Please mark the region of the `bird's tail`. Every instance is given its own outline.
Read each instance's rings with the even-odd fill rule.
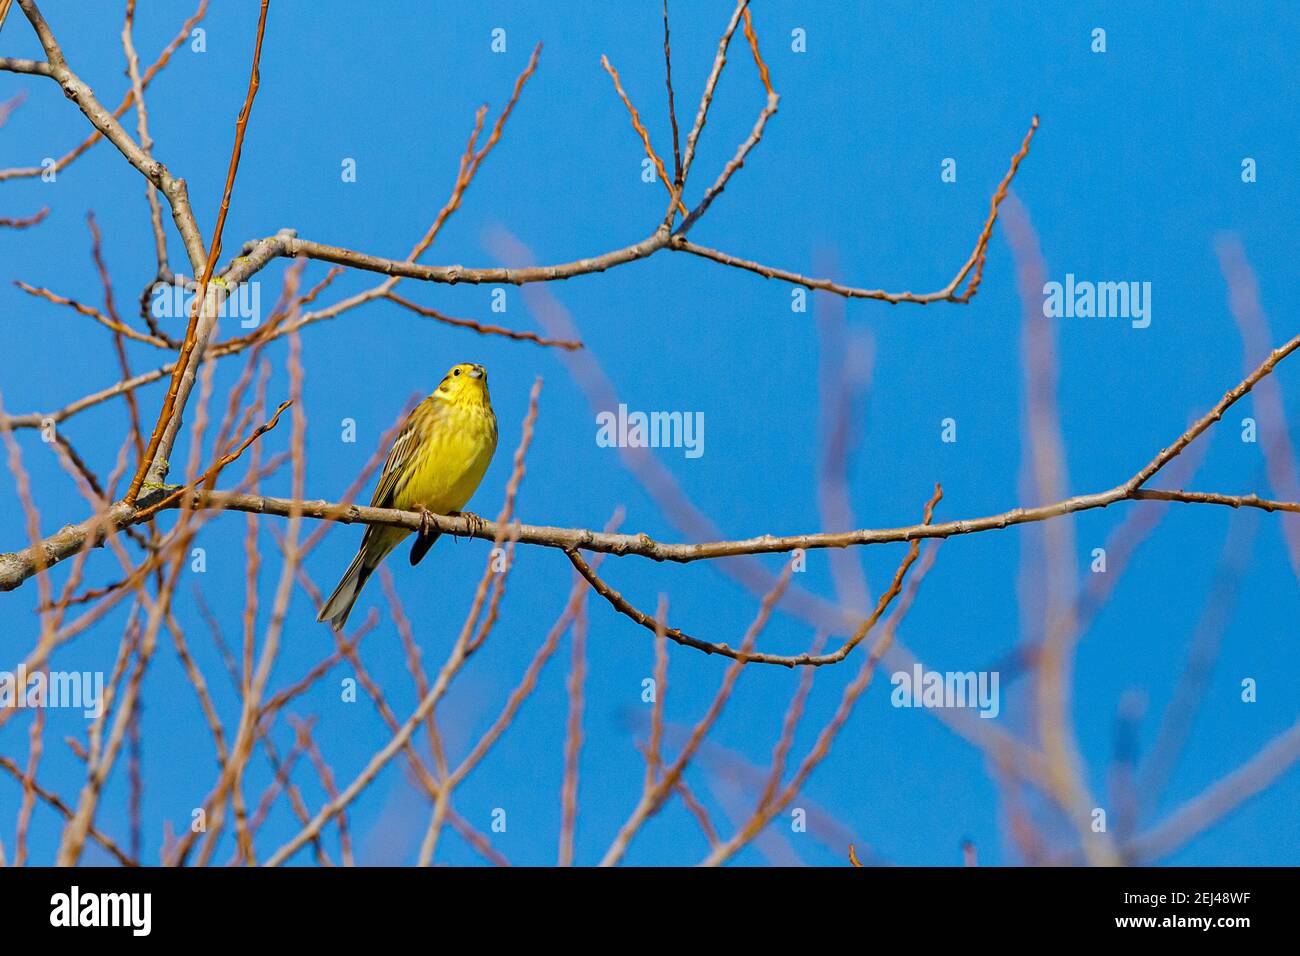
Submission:
[[[333,628],[339,629],[344,626],[362,588],[375,569],[405,534],[371,534],[368,529],[361,546],[336,587],[319,612],[317,621],[328,621]]]

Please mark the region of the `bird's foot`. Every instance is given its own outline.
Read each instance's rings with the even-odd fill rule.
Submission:
[[[412,565],[418,564],[440,536],[440,532],[433,521],[433,514],[421,505],[417,505],[413,508],[420,514],[420,521],[416,539],[412,545],[409,558]]]
[[[482,533],[485,527],[486,523],[483,518],[476,514],[471,512],[451,512],[449,516],[465,518],[471,537]],[[456,536],[457,541],[460,536]]]

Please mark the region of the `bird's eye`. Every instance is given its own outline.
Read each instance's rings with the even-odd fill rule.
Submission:
[[[461,373],[461,369],[458,368],[453,371],[453,375],[459,376]]]

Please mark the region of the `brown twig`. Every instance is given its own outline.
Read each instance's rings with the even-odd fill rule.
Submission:
[[[484,160],[498,142],[528,80],[536,70],[539,61],[542,45],[539,41],[535,46],[524,69],[516,79],[511,95],[493,127],[486,142],[475,152],[473,148],[486,111],[479,110],[474,131],[461,164],[461,170],[450,198],[439,212],[427,233],[413,249],[408,259],[415,261],[431,245],[445,222],[460,206],[464,194]]]
[[[303,255],[390,275],[389,281],[320,311],[302,316],[296,327],[335,316],[348,309],[378,297],[391,288],[394,278],[407,276],[428,281],[484,283],[488,282],[521,283],[552,281],[600,271],[647,257],[666,247],[714,257],[726,254],[687,244],[682,237],[672,238],[667,222],[646,240],[595,257],[559,265],[526,269],[467,269],[462,266],[430,267],[384,259],[354,251],[299,240],[289,232],[245,244],[246,254],[230,269],[228,286],[246,280],[273,257]],[[175,372],[178,364],[174,363],[80,399],[49,415],[59,421],[93,405]],[[741,3],[721,43],[696,122],[688,139],[688,153],[692,153],[725,57],[725,48],[745,6]],[[464,174],[468,167],[476,168],[488,146],[474,154],[462,160],[462,174],[455,192],[428,235],[413,251],[412,260],[428,245],[444,217],[457,206],[466,181]],[[493,132],[490,147],[535,61],[531,62],[516,84],[515,93]],[[39,427],[43,415],[13,416],[11,427]],[[993,212],[977,245],[978,250],[986,244],[1003,190],[994,197]],[[839,294],[856,294],[832,283],[825,288]],[[737,264],[762,272],[768,267],[736,260]],[[974,265],[982,267],[982,256],[976,254],[961,275]],[[233,351],[246,342],[221,343]],[[200,240],[186,245],[192,251],[202,246]],[[899,296],[899,301],[912,301],[910,292]],[[793,277],[806,284],[819,281]],[[970,298],[973,288],[959,298]],[[1014,164],[1002,187],[1014,173]],[[231,354],[224,347],[220,355]]]
[[[140,864],[125,852],[110,838],[93,825],[89,831],[90,838],[108,852],[122,865],[128,867],[135,867]],[[73,811],[56,793],[45,788],[34,780],[31,783],[32,792],[66,819],[71,818]],[[0,768],[21,781],[25,772],[10,758],[0,755]]]
[[[484,643],[496,620],[499,601],[513,567],[511,557],[517,526],[513,519],[516,497],[525,472],[525,459],[533,438],[542,381],[539,376],[534,382],[507,484],[502,507],[498,515],[498,532],[476,589],[473,603],[451,654],[440,672],[438,683],[421,702],[428,702],[426,715],[432,715],[443,692],[467,661]],[[531,664],[520,686],[510,698],[502,715],[455,772],[446,777],[437,798],[419,854],[419,865],[431,865],[443,822],[451,806],[450,801],[454,788],[512,721],[514,713],[531,690],[537,673]],[[534,659],[537,669],[554,652],[554,645],[547,641]],[[504,569],[497,569],[495,560],[508,536]],[[480,618],[490,578],[492,594],[487,613]]]
[[[661,752],[669,663],[667,648],[667,614],[668,602],[667,595],[661,593],[654,621],[655,643],[654,689],[655,696],[651,713],[651,726],[645,754],[646,764],[644,787],[647,789],[655,785],[661,772],[662,762]]]
[[[667,0],[663,0],[664,47],[665,67],[665,81],[667,90],[668,112],[673,138],[674,170],[674,188],[680,192],[683,174],[679,132],[674,99],[674,90],[672,80],[669,21]]]
[[[783,718],[781,733],[773,749],[767,778],[757,802],[759,809],[768,806],[776,796],[777,790],[784,775],[787,759],[807,702],[817,670],[810,667],[803,670],[795,692]],[[813,642],[813,653],[817,652],[824,641],[824,635],[819,635]]]
[[[817,739],[787,786],[764,806],[760,806],[732,838],[714,848],[706,858],[703,865],[714,866],[724,863],[760,833],[773,818],[795,798],[812,772],[826,757],[834,740],[850,716],[857,701],[869,685],[878,663],[892,642],[898,624],[907,613],[922,581],[933,564],[938,544],[932,546],[909,582],[908,588],[871,651],[864,659],[858,674],[843,692],[840,703],[832,719],[820,732]],[[910,550],[899,570],[904,574],[916,557],[915,548]]]
[[[769,70],[759,51],[757,36],[754,29],[752,19],[752,12],[747,5],[743,12],[743,32],[750,47],[756,66],[759,71],[760,80],[766,92],[770,96],[774,94],[773,86],[770,80]]]
[[[600,62],[613,81],[616,92],[629,112],[633,127],[640,137],[647,156],[652,162],[659,178],[664,185],[677,208],[683,216],[687,216],[687,209],[680,199],[675,196],[674,180],[669,178],[662,161],[652,146],[648,132],[645,128],[636,109],[623,89],[618,72],[609,62],[606,56],[602,54]]]
[[[1037,129],[1039,120],[1035,116],[1020,148],[992,198],[990,212],[970,257],[944,289],[922,294],[850,287],[826,279],[812,278],[742,259],[721,251],[694,244],[679,233],[670,234],[668,221],[642,241],[595,256],[553,265],[522,268],[469,268],[461,265],[435,266],[389,259],[346,248],[331,246],[283,234],[257,241],[262,265],[267,257],[298,255],[386,275],[446,284],[524,284],[557,281],[600,272],[654,255],[663,248],[689,253],[763,276],[851,298],[875,299],[892,303],[926,304],[937,301],[966,302],[977,292],[992,231],[1000,206]],[[769,107],[765,109],[755,127],[706,197],[710,203],[757,142],[768,117],[775,111],[775,101],[769,98]],[[683,161],[684,170],[688,170],[700,128],[711,97],[711,87],[706,87],[706,100],[691,134]],[[252,262],[231,277],[243,282],[260,264]],[[967,288],[959,293],[955,290],[969,277]],[[736,13],[737,23],[744,4],[743,0]],[[709,81],[716,85],[716,72]],[[674,189],[674,209],[678,198]]]
[[[48,216],[50,211],[49,207],[43,207],[37,212],[28,217],[18,218],[0,217],[0,227],[19,229],[24,229],[39,224]]]
[[[148,129],[148,116],[143,91],[143,79],[140,72],[139,58],[134,46],[132,35],[135,6],[135,0],[128,0],[123,29],[121,36],[133,98],[136,107],[137,133],[141,149],[147,157],[152,155],[153,142]],[[150,181],[146,181],[146,195],[155,244],[157,267],[156,275],[160,278],[171,274],[168,262],[167,243],[156,186]],[[143,313],[153,332],[161,337],[161,333],[153,322],[149,312],[146,308]]]
[[[202,243],[190,204],[184,180],[173,178],[164,164],[147,156],[95,96],[91,88],[71,70],[56,39],[38,9],[35,0],[18,0],[42,45],[48,60],[46,74],[58,82],[66,97],[73,101],[96,129],[114,144],[128,161],[145,177],[152,180],[169,202],[175,223],[183,238],[192,263],[202,262]],[[4,61],[0,61],[0,68],[6,68]]]
[[[400,731],[400,725],[382,690],[362,665],[357,648],[357,638],[346,639],[336,634],[337,651],[328,663],[324,662],[293,688],[296,697],[335,663],[345,660],[352,665],[358,681],[374,704],[381,718],[392,733]],[[391,586],[391,575],[382,565],[381,574],[394,621],[408,653],[408,661],[417,677],[417,688],[421,698],[428,692],[427,680],[418,664],[419,651],[395,590]],[[508,860],[490,844],[486,837],[452,809],[448,809],[447,818],[463,839],[493,865],[508,866]],[[403,748],[408,764],[420,786],[431,799],[436,800],[441,788],[408,740]],[[317,608],[324,604],[321,593],[300,562],[297,572],[299,580]],[[426,721],[440,774],[445,767],[436,724],[431,715]],[[379,616],[373,608],[367,620],[367,630],[372,629]],[[299,821],[306,826],[310,821],[310,814],[302,814]],[[275,710],[279,710],[285,702],[277,694]]]
[[[513,330],[502,327],[449,316],[436,310],[421,306],[392,292],[386,292],[383,297],[420,315],[457,327],[471,329],[481,334],[500,335],[514,340],[529,341],[542,346],[557,347],[568,350],[575,350],[583,348],[582,342],[576,341],[543,338],[531,332]]]
[[[757,36],[753,28],[751,10],[745,5],[743,12],[744,33],[748,42],[766,94],[766,103],[755,122],[750,134],[740,145],[733,157],[725,166],[714,183],[706,192],[699,204],[685,218],[675,233],[675,237],[683,237],[707,210],[716,197],[722,193],[731,177],[743,166],[749,154],[761,139],[767,123],[778,110],[779,96],[772,87],[768,68],[759,51]]]
[[[692,814],[711,848],[719,844],[719,837],[716,829],[713,824],[705,807],[684,779],[679,778],[674,785],[674,791],[681,799],[684,807]]]
[[[206,864],[215,849],[223,818],[225,799],[229,796],[235,809],[237,833],[242,839],[244,858],[253,862],[251,841],[248,837],[242,805],[241,789],[242,777],[257,740],[257,728],[260,722],[260,708],[277,654],[293,590],[295,571],[300,560],[297,545],[301,524],[297,515],[290,515],[285,556],[270,613],[270,617],[256,669],[244,695],[240,719],[231,748],[231,756],[216,786],[206,841],[200,855],[200,862]],[[306,456],[306,417],[301,400],[304,376],[300,337],[291,335],[287,365],[290,382],[291,402],[294,406],[291,446],[294,450],[293,487],[300,490],[305,480]],[[182,845],[187,851],[191,842],[182,841]]]
[[[337,799],[331,801],[293,838],[278,849],[267,861],[268,866],[280,865],[288,859],[363,791],[400,750],[407,745],[416,729],[433,710],[467,657],[466,649],[486,597],[493,560],[490,556],[475,593],[474,599],[459,636],[448,658],[429,691],[421,700],[417,708],[383,748],[377,752]],[[506,498],[498,518],[499,538],[494,542],[497,547],[504,538],[505,529],[513,514],[514,496],[523,475],[523,459],[531,440],[541,382],[539,378],[534,384],[519,446],[516,451],[511,476],[507,483]],[[434,831],[440,812],[436,806],[430,829]],[[446,802],[442,800],[442,812],[446,813]]]
[[[124,326],[116,312],[110,275],[102,254],[101,234],[93,213],[88,212],[87,221],[92,238],[92,257],[101,281],[104,294],[105,310],[114,327],[114,345],[123,381],[132,377],[124,342]],[[133,393],[127,393],[126,398],[131,437],[138,458],[143,456],[144,447],[137,404]]]
[[[574,858],[574,842],[578,804],[579,764],[582,742],[583,693],[586,674],[586,652],[587,618],[584,606],[580,606],[573,622],[571,638],[572,644],[571,668],[566,684],[568,696],[568,709],[564,747],[564,765],[561,792],[561,819],[557,867],[571,866]]]
[[[825,654],[807,653],[796,655],[778,655],[763,653],[738,651],[723,643],[714,643],[692,637],[675,628],[665,628],[664,633],[675,642],[711,654],[715,653],[743,663],[773,664],[789,667],[802,666],[815,667],[838,663],[847,657],[866,636],[898,593],[905,573],[915,559],[920,539],[913,537],[907,558],[899,568],[889,588],[878,601],[874,611],[836,651]],[[600,579],[585,561],[573,550],[567,550],[566,555],[595,591],[603,597],[618,611],[649,630],[658,632],[659,626],[656,621],[632,605]],[[937,484],[935,494],[926,505],[923,526],[928,525],[933,509],[943,495]]]
[[[744,539],[688,543],[659,542],[645,534],[614,534],[587,529],[519,524],[518,543],[576,551],[581,550],[683,563],[750,555],[786,553],[797,550],[869,546],[931,538],[940,539],[986,532],[1108,506],[1121,501],[1166,501],[1300,513],[1300,503],[1266,499],[1254,494],[1242,495],[1138,488],[1127,491],[1130,481],[1107,491],[1077,496],[1044,506],[1020,508],[988,516],[924,525],[778,536],[765,535]],[[286,517],[295,509],[305,518],[348,524],[361,523],[420,530],[421,514],[320,500],[295,500],[237,492],[196,490],[189,503],[196,508],[248,512]],[[500,529],[493,521],[430,514],[428,524],[443,534],[492,540]],[[89,534],[87,523],[71,525],[42,542],[43,550],[55,563],[76,552]],[[0,591],[12,590],[33,574],[30,555],[25,551],[0,555]],[[119,503],[112,506],[108,516],[111,525],[130,523],[132,513]],[[145,506],[157,499],[145,498]],[[179,500],[168,507],[179,507]]]
[[[215,478],[223,468],[237,459],[258,438],[275,427],[282,412],[292,404],[292,400],[286,400],[280,404],[270,419],[259,426],[232,450],[224,455],[204,472],[185,486],[171,493],[160,501],[139,510],[133,519],[138,522],[145,520],[157,511],[178,505],[189,492]]]
[[[333,771],[321,752],[312,735],[312,722],[299,720],[291,716],[289,720],[302,737],[308,757],[315,769],[328,796],[332,799],[337,798],[338,793]],[[337,817],[341,856],[345,866],[354,866],[351,837],[344,812]]]
[[[8,428],[0,427],[0,435],[7,453],[6,462],[14,480],[18,501],[24,517],[25,527],[30,544],[29,548],[21,553],[31,565],[33,574],[37,576],[38,606],[43,607],[51,605],[52,587],[47,570],[52,563],[41,546],[40,515],[32,495],[32,487],[29,473],[25,467],[21,448]],[[49,641],[48,631],[43,620],[41,645]],[[3,415],[3,397],[0,395],[0,415]]]
[[[69,307],[80,314],[93,319],[119,335],[163,349],[172,348],[164,340],[135,330],[123,324],[115,318],[106,316],[97,310],[76,300],[62,296],[44,288],[35,287],[16,279],[13,284],[28,294],[45,299],[52,303]]]
[[[157,74],[167,66],[173,53],[189,38],[191,31],[206,15],[209,0],[200,0],[195,12],[182,24],[181,28],[141,77],[141,88],[147,87]],[[57,160],[51,168],[56,174],[106,136],[97,125],[96,130],[74,149]],[[0,58],[0,69],[51,77],[55,75],[49,64]],[[36,178],[47,172],[45,166],[0,170],[0,181],[13,178]],[[133,89],[128,91],[123,100],[114,110],[111,115],[114,120],[120,119],[135,101]]]
[[[142,484],[152,474],[154,481],[161,481],[166,475],[165,462],[170,453],[197,370],[196,356],[202,357],[216,319],[216,303],[208,304],[208,288],[221,248],[222,235],[242,151],[242,147],[253,103],[260,85],[259,67],[269,0],[262,0],[260,10],[247,94],[236,122],[235,138],[218,215],[186,334],[167,394],[146,450],[124,499],[129,506],[135,503]]]
[[[683,184],[687,180],[694,158],[698,140],[704,128],[718,82],[726,62],[729,45],[748,5],[748,0],[738,0],[728,24],[720,38],[714,60],[703,90],[694,123],[688,134],[682,162],[682,172],[680,178]]]
[[[690,253],[727,266],[753,272],[761,276],[846,297],[878,300],[896,304],[900,303],[927,304],[939,301],[967,303],[978,290],[992,229],[998,215],[998,209],[1021,162],[1028,153],[1031,141],[1040,121],[1035,116],[1018,152],[1013,156],[1010,167],[991,200],[991,209],[971,255],[946,286],[933,292],[919,294],[908,291],[900,292],[846,286],[828,279],[807,277],[787,270],[771,267],[717,250],[695,244],[676,234],[667,246],[672,250]],[[956,290],[969,274],[970,280],[966,289],[959,294]]]
[[[619,460],[681,536],[692,541],[708,541],[724,537],[721,528],[695,504],[660,458],[646,448],[619,448]],[[981,719],[969,709],[942,709],[924,712],[984,751],[996,746],[1014,754],[1030,775],[1039,774],[1042,761],[1039,752],[1012,738],[1008,732]],[[793,584],[787,591],[781,608],[805,621],[818,633],[839,634],[854,629],[867,610],[853,611]],[[616,407],[621,397],[591,350],[578,353],[560,353],[560,358],[587,398],[593,413]],[[547,334],[575,337],[581,335],[569,314],[546,285],[534,285],[523,290],[526,301]],[[757,599],[767,592],[776,578],[754,555],[743,555],[716,565],[721,574],[735,581]],[[506,264],[521,265],[534,261],[530,251],[507,233],[498,233],[492,247]],[[910,671],[920,661],[898,640],[888,650],[886,663],[892,668]]]
[[[1243,495],[1134,488],[1131,483],[1149,470],[1145,468],[1134,478],[1107,491],[1081,495],[1043,506],[1016,509],[988,516],[926,525],[780,536],[766,535],[745,539],[691,543],[661,543],[645,534],[610,534],[589,529],[518,525],[518,543],[571,551],[582,550],[680,563],[808,549],[868,546],[930,538],[940,539],[1004,529],[1024,523],[1047,520],[1124,501],[1158,500],[1300,513],[1300,502],[1275,501],[1252,494]],[[294,510],[305,518],[344,523],[364,523],[420,530],[421,514],[320,500],[301,501],[235,492],[197,490],[189,502],[196,508],[239,511],[287,517]],[[98,540],[103,531],[94,532],[89,521],[69,526],[42,541],[40,550],[51,565],[76,553],[90,536]],[[499,528],[494,522],[451,516],[430,515],[427,520],[440,533],[493,540]],[[14,589],[36,572],[35,563],[29,550],[0,554],[0,592]],[[1253,379],[1230,391],[1228,399],[1192,427],[1199,434],[1223,413],[1223,409],[1248,392]],[[119,501],[108,510],[105,521],[110,529],[125,527],[136,512]],[[1275,351],[1267,363],[1270,368],[1300,345],[1300,337]],[[1185,447],[1184,441],[1173,454],[1162,451],[1160,468]],[[141,506],[148,506],[158,499],[147,497]]]
[[[766,625],[776,604],[789,583],[794,563],[788,562],[772,588],[761,601],[757,614],[742,639],[738,655],[728,667],[708,710],[695,726],[689,738],[676,758],[657,780],[651,784],[649,774],[639,801],[615,837],[601,861],[601,866],[613,866],[621,862],[632,839],[649,818],[657,814],[694,756],[699,746],[715,724],[730,697],[748,656]]]
[[[311,817],[302,798],[300,790],[291,782],[292,773],[305,751],[306,743],[300,736],[295,736],[295,741],[287,756],[281,760],[268,736],[263,735],[262,741],[267,747],[274,774],[272,781],[263,792],[249,823],[249,831],[256,836],[280,793],[284,792],[288,794],[293,811],[303,824]],[[317,852],[317,860],[324,866],[332,865],[319,840],[314,845]]]
[[[35,786],[35,776],[43,751],[43,737],[47,711],[43,708],[38,710],[29,727],[29,755],[26,769],[21,780],[23,793],[15,830],[14,866],[20,867],[25,864],[28,850],[27,841],[30,822],[36,799]],[[43,675],[48,679],[48,671]]]

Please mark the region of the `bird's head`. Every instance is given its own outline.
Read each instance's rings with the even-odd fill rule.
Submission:
[[[489,404],[486,369],[482,365],[470,363],[461,363],[453,366],[447,373],[437,388],[435,394],[447,401],[457,404]]]

